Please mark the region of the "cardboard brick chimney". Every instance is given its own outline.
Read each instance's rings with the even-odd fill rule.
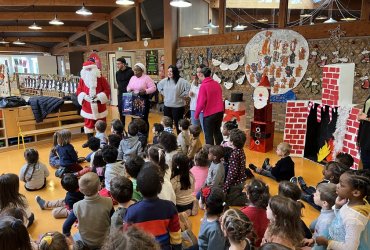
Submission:
[[[354,168],[357,169],[360,159],[358,149],[356,145],[357,137],[357,132],[359,127],[359,123],[357,120],[357,115],[361,110],[358,108],[354,108],[352,103],[354,79],[354,63],[349,63],[347,64],[341,64],[327,65],[323,68],[322,91],[322,97],[321,101],[311,101],[311,105],[318,104],[320,109],[325,108],[332,110],[341,106],[352,106],[347,122],[347,129],[343,143],[343,149],[340,151],[348,153],[355,159]],[[292,147],[291,155],[303,157],[304,155],[307,127],[307,120],[310,110],[310,101],[305,100],[287,101],[284,135],[284,141],[290,143]]]

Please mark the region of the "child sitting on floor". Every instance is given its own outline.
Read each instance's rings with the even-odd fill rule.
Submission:
[[[225,123],[224,124],[222,128],[223,142],[222,140],[221,146],[226,147],[230,147],[230,143],[229,142],[230,138],[229,138],[231,129],[235,129],[238,128],[238,125],[236,120],[232,120],[234,121],[229,121]]]
[[[207,186],[212,186],[222,188],[224,183],[225,171],[225,169],[221,161],[224,155],[224,151],[222,146],[217,145],[213,146],[209,149],[208,159],[212,162],[209,168],[207,178],[205,182],[206,187]]]
[[[27,162],[21,169],[20,172],[19,177],[24,183],[25,181],[25,189],[28,191],[36,191],[42,189],[46,186],[46,179],[49,175],[49,171],[45,165],[39,162],[39,155],[37,150],[32,148],[28,149],[26,149],[24,153],[24,157]]]
[[[119,148],[120,140],[121,142],[121,137],[119,135],[115,134],[111,134],[109,135],[108,136],[108,145],[112,146],[118,149]]]
[[[337,197],[336,192],[336,185],[332,183],[322,183],[318,185],[318,186],[316,191],[314,195],[314,200],[315,204],[316,204],[322,208],[319,217],[311,223],[310,228],[311,231],[314,232],[312,239],[304,239],[304,245],[312,247],[316,250],[324,250],[327,249],[314,243],[317,236],[321,236],[328,237],[329,233],[328,229],[335,216],[334,212],[332,209],[332,207],[335,203]]]
[[[93,159],[94,158],[94,154],[100,149],[101,143],[100,139],[96,137],[90,137],[87,142],[88,149],[89,148],[92,152],[90,152],[86,157],[86,161],[89,162],[91,167]]]
[[[145,231],[153,235],[160,244],[162,249],[175,249],[173,250],[181,249],[181,232],[178,214],[175,206],[172,202],[160,199],[158,199],[158,195],[160,192],[162,186],[161,179],[157,170],[152,167],[144,167],[140,172],[137,178],[137,187],[143,196],[143,200],[130,206],[127,210],[124,220],[127,225],[136,225]]]
[[[176,136],[172,133],[166,132],[165,131],[161,133],[159,140],[159,145],[164,149],[165,153],[165,162],[169,167],[166,172],[165,176],[169,181],[171,176],[172,163],[172,159],[175,154],[178,153],[177,140]]]
[[[185,154],[187,154],[190,143],[190,135],[189,131],[190,121],[187,119],[181,119],[178,124],[179,126],[180,133],[177,137],[177,143],[181,152]]]
[[[140,171],[144,165],[145,161],[139,156],[133,156],[132,158],[131,156],[125,164],[125,167],[128,178],[132,181],[133,189],[133,193],[131,198],[136,201],[141,201],[143,198],[140,192],[138,191],[137,190],[137,177]]]
[[[369,233],[369,225],[370,207],[369,203],[370,191],[370,175],[368,170],[350,170],[341,175],[339,183],[337,186],[337,191],[338,196],[336,200],[334,209],[335,217],[329,227],[329,237],[320,236],[316,237],[316,243],[328,249],[344,249],[348,250],[363,249],[369,249],[369,242],[365,240]],[[368,231],[363,234],[363,233],[366,229]]]
[[[352,156],[350,154],[342,152],[341,152],[336,155],[335,161],[338,162],[347,167],[347,169],[353,168],[352,167],[354,163],[354,160]]]
[[[107,126],[106,122],[102,120],[98,120],[95,124],[95,128],[96,132],[95,137],[99,139],[100,141],[100,148],[104,148],[103,147],[108,144],[106,143],[108,142],[107,137],[105,133]]]
[[[291,145],[285,142],[281,142],[277,147],[276,154],[281,158],[276,164],[274,168],[270,165],[265,166],[265,169],[261,168],[257,168],[254,164],[249,164],[249,168],[253,170],[253,171],[257,173],[271,178],[279,182],[284,180],[289,181],[295,175],[294,168],[294,163],[290,156]]]
[[[200,126],[196,125],[192,125],[189,127],[190,137],[190,141],[187,153],[187,155],[189,159],[193,159],[195,155],[202,147],[202,145],[199,136],[201,132],[202,131]]]
[[[113,119],[111,122],[111,133],[114,134],[118,135],[120,138],[121,140],[123,137],[124,127],[122,123],[119,119]]]
[[[153,126],[152,130],[153,134],[153,144],[158,144],[159,142],[159,138],[161,134],[164,130],[164,126],[162,124],[158,123],[154,123]]]
[[[225,198],[222,189],[215,187],[204,187],[201,191],[201,200],[200,198],[201,207],[204,205],[206,211],[201,223],[200,229],[198,237],[198,241],[199,249],[225,250],[225,246],[226,240],[222,231],[219,220],[224,210],[224,202]]]
[[[68,129],[64,129],[60,131],[59,131],[57,135],[58,135],[57,142],[58,140],[58,145],[56,149],[58,156],[59,154],[60,163],[60,167],[65,171],[58,171],[56,172],[61,173],[56,176],[61,178],[64,173],[72,173],[80,171],[83,168],[77,163],[78,159],[77,153],[71,143],[71,133]]]
[[[257,237],[255,241],[255,246],[259,247],[265,232],[268,226],[269,222],[267,218],[266,211],[270,197],[269,188],[263,181],[256,179],[252,179],[250,183],[246,187],[246,192],[248,200],[248,206],[241,208],[241,211],[252,221],[255,233],[256,233]]]
[[[86,247],[89,249],[100,249],[106,237],[108,236],[110,227],[111,217],[114,211],[112,199],[99,196],[98,193],[100,186],[99,177],[94,173],[90,172],[82,176],[79,180],[80,191],[85,195],[84,199],[74,204],[73,211],[70,213],[63,226],[63,234],[70,238],[71,232],[71,228],[74,222],[78,219],[78,228],[79,232],[74,235],[73,239],[78,245]]]
[[[60,162],[59,157],[56,151],[56,148],[58,144],[57,140],[58,136],[58,132],[55,132],[53,135],[53,147],[50,151],[49,156],[49,164],[52,168],[57,169],[60,167]]]
[[[125,176],[125,169],[122,163],[123,162],[117,162],[117,157],[118,153],[117,149],[111,146],[107,146],[102,149],[102,152],[103,160],[107,163],[105,167],[105,175],[104,180],[105,186],[104,188],[100,190],[99,194],[102,196],[107,197],[111,197],[110,190],[110,180],[117,176]]]
[[[84,195],[79,191],[78,180],[76,176],[72,174],[67,174],[63,176],[61,181],[61,185],[67,192],[65,198],[51,201],[47,201],[38,196],[35,197],[36,201],[42,210],[47,209],[53,209],[52,214],[55,219],[67,218],[69,214],[73,209],[74,204],[84,198]]]
[[[148,142],[148,125],[144,120],[140,118],[137,118],[132,121],[137,125],[138,129],[138,134],[139,140],[141,143],[142,148],[145,148]]]
[[[164,131],[170,133],[174,134],[173,129],[173,122],[172,118],[167,116],[163,116],[161,120],[161,124],[163,125],[164,129]]]
[[[194,196],[191,194],[194,190],[194,179],[193,175],[189,172],[189,160],[186,155],[182,153],[178,153],[173,157],[172,170],[171,184],[176,196],[176,207],[178,212],[187,212],[188,216],[192,215]],[[194,211],[194,213],[198,211]]]
[[[123,219],[125,216],[126,211],[128,207],[135,203],[135,202],[136,201],[132,200],[133,194],[133,185],[131,181],[127,178],[123,176],[115,176],[111,181],[111,193],[114,200],[118,202],[118,207],[115,211],[111,217],[111,221],[110,232],[112,232],[117,229],[123,226]]]
[[[139,155],[142,154],[142,150],[143,150],[141,143],[139,140],[138,133],[138,127],[134,122],[130,122],[128,126],[128,135],[123,137],[123,138],[120,143],[118,150],[118,155],[117,159],[120,160],[127,161],[128,157],[135,155]]]
[[[204,150],[202,149],[195,155],[194,160],[194,165],[190,170],[190,171],[193,175],[195,179],[195,186],[194,190],[193,195],[197,195],[197,199],[199,200],[200,195],[199,190],[203,187],[208,175],[209,166],[208,153]]]
[[[55,232],[50,232],[43,234],[40,238],[39,244],[38,247],[39,250],[49,250],[62,249],[66,249],[66,250],[70,248],[66,237],[62,234],[60,232],[54,231]]]
[[[246,140],[246,136],[244,132],[238,129],[234,129],[230,131],[230,144],[233,149],[229,159],[229,166],[227,175],[223,190],[226,195],[226,203],[231,206],[244,206],[246,203],[246,196],[243,191],[246,178],[245,170],[246,166],[246,157],[243,149]]]

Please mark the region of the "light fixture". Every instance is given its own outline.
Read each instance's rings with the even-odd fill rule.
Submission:
[[[331,17],[327,20],[323,22],[325,23],[336,23],[337,21]]]
[[[266,18],[260,18],[262,19],[258,19],[257,21],[263,23],[269,22],[268,21],[268,19]]]
[[[54,18],[54,20],[53,18],[50,22],[49,20],[49,24],[54,25],[64,25],[64,23],[56,17],[58,16],[56,14]]]
[[[188,37],[191,37],[193,35],[189,34],[188,33]]]
[[[43,28],[41,27],[35,23],[35,22],[34,20],[33,24],[28,27],[29,29],[34,30],[40,30]]]
[[[195,27],[192,29],[197,30],[198,30],[198,31],[203,29],[200,27]]]
[[[325,20],[328,18],[325,16],[321,15],[315,18],[317,20]]]
[[[343,21],[354,21],[358,19],[354,17],[353,17],[344,17],[340,19]]]
[[[316,24],[312,21],[311,20],[310,25],[314,25]]]
[[[308,13],[307,13],[305,14],[301,14],[300,17],[303,18],[310,17],[313,15]]]
[[[77,10],[76,13],[77,14],[81,15],[86,16],[92,15],[92,12],[85,7],[84,2],[81,8],[82,9]]]
[[[213,24],[211,20],[212,19],[210,19],[208,24],[204,26],[204,28],[209,29],[215,29],[219,27],[219,26]]]
[[[5,40],[5,39],[4,37],[1,41],[0,39],[0,44],[9,44],[9,42]]]
[[[208,34],[209,32],[205,30],[199,30],[198,33],[203,34]]]
[[[24,45],[25,43],[26,42],[22,42],[19,37],[16,41],[12,42],[12,44],[17,45]]]
[[[193,5],[187,0],[172,0],[170,3],[171,6],[176,7],[182,8],[185,7],[189,7]]]
[[[231,28],[233,26],[231,24],[227,24],[226,26],[225,24],[225,28]]]
[[[132,0],[116,0],[116,4],[121,5],[126,5],[124,6],[133,5],[135,2]]]
[[[238,24],[238,25],[233,28],[234,31],[241,31],[245,29],[246,27],[247,29],[247,26]]]

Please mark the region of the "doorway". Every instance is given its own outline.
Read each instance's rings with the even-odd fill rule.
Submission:
[[[108,54],[109,66],[109,80],[111,91],[111,105],[113,105],[117,106],[118,102],[117,97],[118,91],[115,85],[116,85],[116,80],[115,75],[117,70],[116,67],[116,59],[121,57],[125,57],[128,66],[131,67],[135,64],[135,52],[114,52]]]

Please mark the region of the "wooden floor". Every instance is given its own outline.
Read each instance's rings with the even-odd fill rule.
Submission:
[[[50,231],[62,231],[62,225],[65,219],[54,219],[51,214],[51,210],[41,210],[35,200],[35,196],[38,195],[45,199],[57,199],[65,197],[65,192],[61,186],[60,179],[55,177],[53,168],[49,167],[51,174],[47,181],[47,187],[41,191],[31,192],[26,191],[21,183],[20,192],[26,196],[29,202],[31,209],[35,215],[35,223],[28,229],[34,239],[38,238],[40,234]],[[308,160],[300,158],[293,158],[295,165],[295,172],[297,176],[303,176],[308,185],[314,185],[322,179],[322,166],[318,164]],[[14,173],[19,174],[20,168],[24,164],[23,149],[15,150],[0,153],[0,173]],[[260,153],[249,150],[246,145],[245,150],[247,158],[247,164],[252,163],[258,166],[261,166],[265,158],[268,157],[273,165],[278,159],[275,153],[276,145],[273,151],[266,153]],[[39,143],[34,147],[39,151],[40,157],[40,161],[48,165],[48,156],[52,145],[51,141]],[[77,151],[79,156],[85,156],[89,153],[89,149],[84,149],[80,146],[85,142],[85,136],[79,136],[71,141]],[[303,212],[303,220],[308,224],[316,218],[320,213],[307,204]],[[203,210],[198,215],[191,218],[193,225],[193,231],[197,236],[199,231],[200,221],[203,215]],[[267,178],[261,176],[260,178],[268,184],[272,195],[277,194],[277,183]],[[154,113],[150,113],[150,123],[159,122],[162,114]],[[119,117],[115,108],[113,108],[109,119]],[[275,137],[275,145],[282,141],[282,135],[278,133]],[[149,137],[151,142],[152,135]],[[73,230],[76,231],[75,227]]]

